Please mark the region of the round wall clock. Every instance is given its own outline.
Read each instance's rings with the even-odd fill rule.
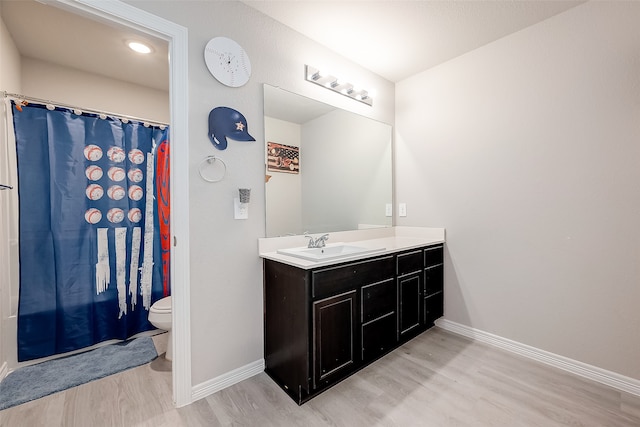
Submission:
[[[248,56],[242,47],[235,41],[225,37],[217,37],[210,40],[206,45],[204,55],[206,64],[210,72],[218,81],[227,86],[232,87],[239,87],[247,83],[251,75],[251,64]]]

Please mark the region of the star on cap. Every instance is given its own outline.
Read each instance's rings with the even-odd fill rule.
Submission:
[[[238,122],[234,124],[236,124],[236,130],[238,130],[243,131],[245,126],[242,122]]]

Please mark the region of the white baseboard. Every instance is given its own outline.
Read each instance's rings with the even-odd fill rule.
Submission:
[[[260,373],[264,371],[265,365],[264,358],[256,361],[231,371],[200,384],[193,386],[192,391],[192,402],[208,396]]]
[[[0,367],[0,382],[7,376],[9,372],[8,370],[8,366],[7,362],[4,362]]]
[[[500,348],[563,370],[633,395],[640,396],[640,380],[629,377],[591,365],[580,362],[563,356],[552,353],[467,326],[444,319],[436,320],[436,326],[448,331]]]

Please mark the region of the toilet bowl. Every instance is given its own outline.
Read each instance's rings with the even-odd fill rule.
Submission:
[[[166,360],[171,361],[173,352],[172,331],[172,299],[170,295],[157,301],[150,307],[148,319],[151,324],[157,328],[168,331],[167,338],[167,349],[165,355]]]

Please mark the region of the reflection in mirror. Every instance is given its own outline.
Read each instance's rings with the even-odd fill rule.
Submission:
[[[387,227],[392,225],[392,218],[385,215],[385,206],[392,203],[392,126],[268,85],[264,85],[265,136],[267,148],[266,161],[266,236],[271,237],[309,233],[333,232],[375,227]]]

